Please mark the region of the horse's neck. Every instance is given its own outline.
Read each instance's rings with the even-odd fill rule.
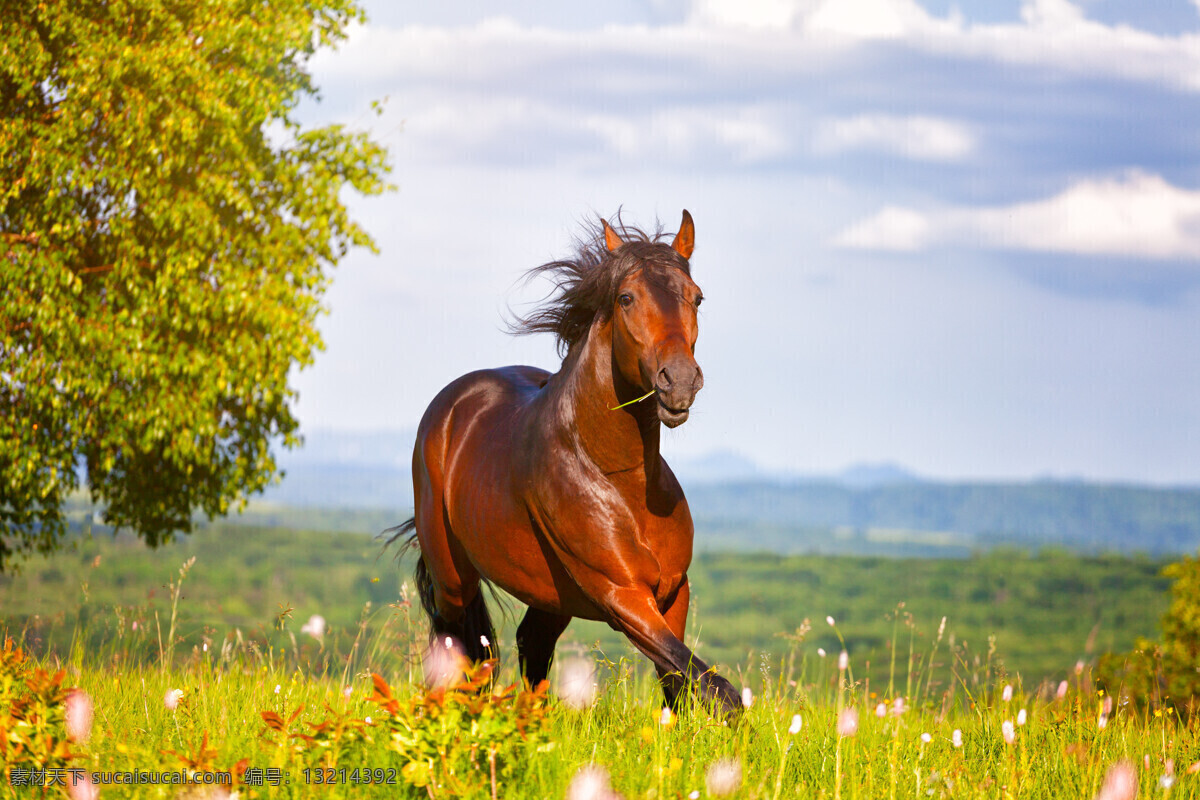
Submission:
[[[611,409],[631,398],[623,396],[632,388],[625,386],[618,392],[616,372],[613,368],[609,328],[605,325],[593,327],[580,352],[569,357],[563,368],[570,373],[564,384],[564,402],[570,424],[574,426],[579,444],[586,456],[605,474],[644,470],[648,479],[656,475],[659,463],[660,424],[651,399],[617,410]]]

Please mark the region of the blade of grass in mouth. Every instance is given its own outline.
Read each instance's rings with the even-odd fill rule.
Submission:
[[[616,410],[642,401],[654,394],[657,389],[652,389],[651,391],[640,397],[633,400],[628,401],[610,409],[611,410]]]

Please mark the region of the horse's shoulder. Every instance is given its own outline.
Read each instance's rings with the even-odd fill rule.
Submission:
[[[510,366],[477,370],[464,374],[447,385],[434,401],[443,404],[459,405],[468,398],[482,399],[487,398],[497,399],[513,394],[522,395],[531,391],[535,391],[544,385],[549,376],[546,371],[531,366],[516,365]]]
[[[525,390],[529,389],[536,390],[544,387],[551,374],[546,370],[526,365],[514,365],[480,371],[489,374],[494,379],[519,389]]]

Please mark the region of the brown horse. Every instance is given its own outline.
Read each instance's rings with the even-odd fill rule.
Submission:
[[[694,358],[701,291],[689,274],[695,227],[686,210],[671,245],[622,224],[620,235],[605,221],[572,260],[548,263],[531,271],[552,277],[558,293],[543,307],[516,323],[517,333],[553,332],[565,357],[557,373],[522,365],[472,372],[453,381],[432,400],[419,425],[413,457],[415,517],[392,531],[391,542],[412,534],[420,550],[416,579],[423,607],[430,617],[434,636],[455,635],[474,661],[494,655],[494,633],[480,588],[481,580],[491,581],[529,606],[516,634],[522,671],[532,686],[546,678],[556,642],[573,617],[606,621],[655,663],[668,702],[676,706],[686,687],[697,686],[703,700],[736,714],[741,702],[730,682],[716,674],[683,643],[689,596],[687,573],[693,552],[693,524],[683,490],[660,454],[660,427],[683,424],[704,377]]]

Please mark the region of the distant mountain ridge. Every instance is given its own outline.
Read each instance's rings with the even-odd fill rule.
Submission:
[[[672,458],[672,468],[684,483],[701,544],[723,548],[768,550],[779,552],[866,552],[899,555],[958,553],[1001,545],[1028,547],[1058,546],[1078,551],[1144,552],[1153,555],[1196,552],[1200,545],[1200,488],[1169,488],[1047,480],[1023,482],[946,482],[923,478],[895,464],[860,465],[830,476],[786,476],[764,470],[744,455],[730,451],[720,451],[693,458]],[[315,509],[388,510],[407,513],[413,500],[410,467],[413,432],[346,434],[319,431],[309,435],[304,450],[280,455],[287,477],[263,497],[268,504]]]
[[[416,430],[347,432],[318,429],[304,435],[304,445],[296,450],[278,452],[277,461],[291,475],[319,468],[327,470],[344,469],[359,473],[373,469],[409,472]],[[672,470],[681,481],[712,483],[754,480],[805,480],[830,481],[860,488],[922,481],[921,477],[897,464],[888,462],[853,465],[839,473],[828,475],[796,475],[763,468],[743,453],[725,448],[691,456],[670,455],[669,460]]]

